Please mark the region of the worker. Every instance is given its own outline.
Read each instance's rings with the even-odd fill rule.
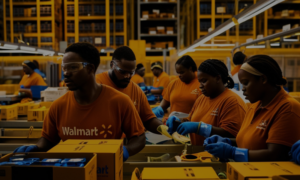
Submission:
[[[166,89],[170,81],[169,75],[163,71],[162,63],[160,62],[156,62],[151,64],[151,69],[153,73],[154,77],[153,84],[154,89],[151,89],[151,93],[154,94],[158,94],[163,96]]]
[[[46,75],[42,72],[40,71],[39,67],[39,63],[35,60],[33,60],[34,65],[35,63],[36,69],[34,69],[34,71],[42,76],[42,78],[46,78]]]
[[[43,79],[39,74],[34,71],[36,68],[35,64],[32,62],[28,60],[27,60],[22,63],[23,69],[23,70],[25,74],[19,84],[22,87],[27,89],[34,85],[45,86],[47,85]]]
[[[137,64],[135,71],[135,74],[132,76],[131,81],[132,81],[141,87],[142,87],[146,86],[144,80],[144,78],[143,78],[145,74],[145,68],[142,63],[138,63],[140,64]]]
[[[184,113],[189,114],[197,98],[202,94],[199,88],[200,84],[197,78],[197,67],[195,62],[190,56],[186,55],[178,59],[175,65],[176,72],[179,74],[179,78],[172,80],[168,86],[163,97],[163,99],[160,106],[156,107],[153,111],[157,117],[161,117],[167,109],[170,107],[170,114],[175,111]]]
[[[236,137],[237,134],[240,128],[245,115],[246,106],[242,99],[235,93],[229,89],[233,88],[233,79],[229,76],[227,67],[222,61],[214,59],[210,59],[203,62],[198,69],[198,80],[200,83],[200,87],[202,94],[196,101],[188,118],[184,119],[189,122],[182,122],[178,127],[174,126],[180,120],[175,116],[171,116],[167,121],[168,131],[172,133],[177,130],[178,133],[184,135],[190,133],[191,141],[192,145],[203,145],[204,139],[213,135],[219,135],[223,137]]]
[[[292,161],[298,164],[300,164],[300,140],[296,142],[292,147],[290,154],[292,157]]]
[[[233,159],[238,162],[272,161],[286,161],[290,159],[288,154],[293,144],[300,139],[300,133],[299,129],[300,125],[300,104],[296,100],[286,93],[282,86],[287,83],[286,79],[282,77],[282,72],[276,61],[272,58],[266,55],[256,55],[249,58],[242,66],[238,74],[239,79],[243,86],[243,92],[246,97],[252,104],[248,110],[240,130],[236,138],[237,139],[228,139],[217,136],[209,138],[207,140],[205,149],[212,154],[223,159]]]
[[[231,72],[231,74],[235,83],[238,83],[239,81],[238,77],[238,73],[240,69],[240,68],[244,61],[246,61],[247,57],[243,52],[239,51],[238,51],[234,54],[233,58],[233,62],[236,66],[234,68]]]
[[[96,75],[96,79],[97,83],[104,84],[113,88],[129,96],[136,109],[146,129],[154,133],[161,134],[157,130],[158,125],[163,125],[161,121],[157,119],[151,109],[145,94],[139,86],[131,81],[131,79],[135,69],[136,59],[134,52],[130,48],[126,46],[121,46],[115,50],[112,58],[111,65],[110,63],[112,69],[107,72],[105,72]]]
[[[68,139],[120,139],[124,132],[129,142],[123,146],[123,160],[125,161],[128,157],[137,153],[145,147],[145,137],[143,125],[135,108],[128,96],[106,85],[97,84],[95,80],[95,73],[100,61],[99,51],[93,45],[86,43],[74,43],[65,50],[65,54],[62,61],[62,69],[64,72],[65,82],[70,91],[60,98],[53,102],[45,118],[43,125],[42,136],[36,145],[24,146],[18,148],[13,152],[47,151],[60,142],[60,140],[64,141]]]

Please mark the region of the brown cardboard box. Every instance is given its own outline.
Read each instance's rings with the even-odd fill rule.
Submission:
[[[60,142],[59,145],[118,145],[123,146],[123,140],[119,139],[107,139],[109,140],[103,139],[90,139],[86,140],[82,139],[69,139],[63,142]]]
[[[42,159],[47,158],[57,158],[61,159],[68,158],[86,158],[87,162],[84,167],[72,167],[50,166],[41,165],[21,166],[0,166],[0,173],[1,171],[0,180],[26,179],[61,180],[73,179],[72,180],[97,180],[97,155],[92,153],[45,153],[39,152],[41,153],[27,153],[26,156],[28,158],[38,158]],[[5,156],[0,159],[0,162],[9,161],[9,158],[14,154],[10,154]]]
[[[284,175],[280,176],[274,176],[273,175],[272,180],[299,180],[300,178],[300,176],[298,175]]]
[[[81,144],[77,145],[59,144],[48,151],[49,152],[62,152],[66,153],[66,152],[71,154],[74,153],[97,153],[97,176],[98,180],[122,180],[123,178],[123,142],[119,140],[119,143],[113,144],[107,144],[103,145],[103,144],[99,145],[97,141],[95,140],[90,142],[93,143],[97,143],[97,145],[91,145]],[[99,142],[104,141],[108,141],[106,140],[99,140]],[[87,140],[85,141],[89,141],[91,140]]]
[[[175,18],[175,14],[173,13],[169,13],[167,14],[168,18]]]
[[[227,164],[227,176],[229,180],[248,180],[248,178],[269,178],[274,176],[283,175],[300,175],[300,166],[292,162],[251,162],[247,163],[243,162],[230,162],[228,163]]]
[[[295,17],[295,11],[293,10],[288,10],[289,16],[293,17],[294,15]]]
[[[157,34],[156,29],[155,27],[150,27],[149,30],[149,34]]]
[[[278,17],[280,16],[281,18],[282,12],[280,11],[276,12],[275,11],[275,16]]]
[[[174,46],[174,45],[173,41],[168,41],[168,48],[173,48]]]
[[[167,18],[168,17],[167,13],[160,13],[160,18]]]
[[[158,17],[160,13],[160,10],[158,9],[153,9],[152,11],[154,15],[155,13]]]
[[[142,18],[149,18],[149,12],[147,11],[142,11]]]
[[[166,32],[165,31],[165,27],[163,26],[157,26],[157,34],[165,34]]]
[[[296,17],[300,16],[300,11],[299,10],[295,10],[295,15]]]
[[[168,27],[165,29],[167,29],[166,33],[169,34],[174,34],[174,28],[172,27]]]
[[[161,49],[159,48],[164,49],[166,48],[166,42],[155,42],[155,48],[158,48]]]
[[[149,14],[149,18],[157,18],[159,16],[156,14]]]
[[[144,168],[143,172],[142,173],[142,179],[145,180],[186,180],[190,179],[199,180],[219,180],[219,178],[216,173],[213,169],[212,167],[183,167],[165,168],[159,167],[161,168]]]

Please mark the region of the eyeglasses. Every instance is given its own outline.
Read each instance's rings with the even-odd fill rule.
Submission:
[[[67,72],[65,71],[70,72],[76,72],[84,68],[85,67],[89,64],[91,63],[83,62],[72,62],[70,63],[63,63],[61,64],[62,68],[62,71]]]
[[[134,70],[130,72],[125,70],[123,70],[119,67],[115,61],[111,61],[115,64],[115,69],[121,74],[125,76],[125,75],[129,74],[130,76],[134,75],[135,71]]]

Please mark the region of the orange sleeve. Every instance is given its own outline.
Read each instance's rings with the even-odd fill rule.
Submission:
[[[123,100],[122,98],[123,102],[124,106],[123,106],[121,114],[122,114],[122,129],[128,139],[134,136],[139,136],[143,134],[144,132],[144,127],[141,120],[139,115],[133,103],[127,95]]]
[[[39,74],[39,77],[37,79],[37,83],[34,85],[43,86],[47,86],[47,85],[41,76]]]
[[[48,113],[45,118],[43,123],[42,136],[54,144],[58,144],[61,139],[58,134],[57,126],[56,122],[57,112],[57,108],[55,104],[51,104],[53,105],[51,106]]]
[[[173,86],[174,86],[176,80],[172,80],[167,87],[164,92],[163,99],[169,102],[170,102],[170,98],[171,92],[174,88]]]
[[[225,104],[223,106],[222,110],[221,110],[219,119],[220,119],[219,123],[219,127],[220,127],[230,133],[236,137],[240,129],[245,116],[245,111],[239,104],[236,98],[234,97],[230,97],[230,98],[226,100]]]
[[[20,82],[19,81],[19,85],[23,85],[25,80],[25,76],[24,74]]]
[[[296,142],[300,139],[300,133],[299,129],[300,125],[300,117],[293,112],[287,111],[289,112],[280,113],[276,115],[275,119],[272,123],[274,124],[272,124],[268,133],[268,138],[266,143],[270,143],[284,145],[290,147]]]
[[[140,117],[143,122],[145,122],[156,117],[154,113],[153,113],[146,96],[143,92],[139,92],[141,100],[140,103],[141,103],[140,106]]]

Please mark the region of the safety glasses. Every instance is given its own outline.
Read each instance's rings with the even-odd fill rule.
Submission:
[[[88,65],[90,63],[84,62],[72,62],[70,63],[63,63],[61,64],[62,68],[62,71],[67,72],[76,72],[82,69]]]
[[[114,66],[117,71],[124,76],[128,75],[129,74],[131,76],[133,76],[135,72],[133,69],[133,71],[129,71],[123,70],[119,67],[115,61],[111,61],[113,62],[115,66]]]

